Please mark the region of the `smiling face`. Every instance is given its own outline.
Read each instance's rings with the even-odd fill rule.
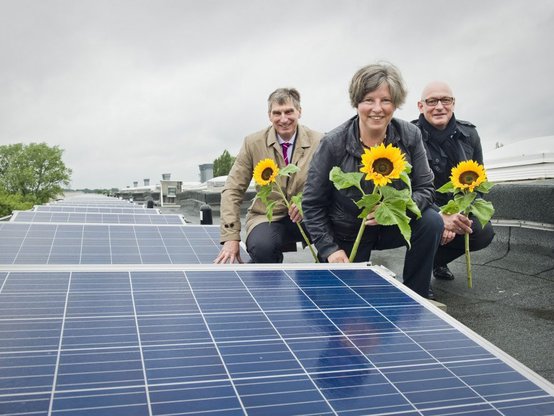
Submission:
[[[420,112],[431,125],[440,130],[445,129],[453,115],[455,106],[455,102],[446,105],[440,100],[434,105],[427,104],[428,100],[435,101],[431,99],[453,98],[453,94],[451,88],[446,83],[440,82],[434,82],[426,86],[422,93],[421,99],[418,103],[418,107]]]
[[[295,107],[291,100],[290,100],[283,104],[273,103],[269,112],[269,118],[279,136],[286,141],[290,140],[296,132],[298,121],[301,115],[301,110]]]
[[[361,102],[357,105],[357,109],[359,117],[360,131],[363,139],[365,136],[373,138],[384,138],[387,127],[391,120],[396,108],[393,102],[388,84],[383,83],[375,90],[366,94]]]

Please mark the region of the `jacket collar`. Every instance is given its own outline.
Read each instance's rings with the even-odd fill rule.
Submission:
[[[471,133],[469,129],[465,126],[459,122],[456,122],[456,131],[461,134],[455,136],[459,139],[466,139],[470,137]],[[414,124],[422,131],[422,136],[424,141],[428,141],[430,136],[429,132],[426,130],[422,124],[419,119],[415,119],[410,122]]]
[[[307,148],[311,147],[311,143],[308,139],[307,133],[305,129],[302,125],[298,124],[297,128],[297,132],[295,142],[295,149],[300,147]],[[277,137],[277,133],[274,127],[272,125],[269,129],[266,139],[266,145],[269,147],[274,147],[279,148],[281,147],[278,141]]]
[[[304,156],[306,149],[311,147],[311,143],[308,137],[306,130],[302,125],[298,124],[296,138],[294,144],[294,149],[292,157],[291,163],[297,164],[299,160]],[[282,155],[282,148],[278,141],[276,130],[272,125],[269,129],[266,139],[266,143],[268,147],[273,147],[276,151]]]

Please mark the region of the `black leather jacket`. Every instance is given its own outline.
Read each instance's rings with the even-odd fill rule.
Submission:
[[[358,117],[355,116],[324,136],[312,160],[304,190],[302,201],[305,224],[321,258],[325,259],[331,254],[340,249],[337,240],[354,241],[361,224],[361,219],[357,218],[361,211],[354,203],[362,197],[359,190],[354,187],[338,191],[329,179],[329,172],[334,166],[338,166],[345,172],[359,172],[361,165],[361,156],[364,151],[359,139]],[[387,129],[385,144],[391,143],[404,153],[407,161],[412,165],[411,180],[413,193],[412,198],[422,211],[431,205],[434,197],[433,174],[428,164],[420,130],[409,122],[393,118]],[[366,193],[371,193],[373,189],[373,182],[362,180],[362,187]],[[377,232],[378,227],[367,227],[363,239],[369,238],[369,234]],[[399,190],[407,186],[400,180],[394,180],[392,185]]]
[[[473,160],[482,165],[483,165],[483,154],[480,138],[475,127],[472,123],[462,120],[456,119],[456,128],[454,132],[453,139],[448,142],[450,147],[447,152],[443,147],[439,151],[429,146],[430,135],[423,127],[417,118],[411,122],[421,129],[423,141],[427,154],[428,162],[434,174],[434,181],[435,189],[438,189],[450,180],[451,169],[456,166],[460,161]],[[448,194],[436,193],[436,204],[439,206],[445,205],[452,198],[452,194]]]

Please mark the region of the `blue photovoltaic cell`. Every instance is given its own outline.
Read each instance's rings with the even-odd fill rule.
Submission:
[[[69,264],[193,264],[212,263],[220,251],[219,234],[219,226],[189,225],[176,226],[170,225],[149,226],[130,225],[62,224],[2,222],[0,226],[0,264],[34,264],[38,265]],[[250,256],[241,248],[241,258],[247,262]]]
[[[544,416],[554,414],[554,390],[550,384],[520,371],[477,341],[367,267],[357,269],[267,270],[255,267],[223,266],[167,271],[0,271],[0,414],[37,415],[385,415],[443,416],[448,415],[531,415]]]
[[[15,213],[11,220],[14,222],[32,222],[55,223],[79,223],[92,224],[96,223],[101,224],[137,224],[146,225],[169,224],[185,224],[182,216],[175,214],[160,214],[144,212],[140,214],[134,213],[130,214],[116,213],[100,213],[48,212],[26,211],[21,211]]]

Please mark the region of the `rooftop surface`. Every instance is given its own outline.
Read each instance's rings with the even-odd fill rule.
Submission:
[[[452,281],[441,281],[433,279],[431,283],[438,301],[446,305],[448,314],[552,383],[554,382],[554,254],[551,248],[554,235],[551,231],[532,230],[531,237],[528,230],[515,227],[495,226],[496,238],[489,247],[479,252],[472,253],[473,289],[467,288],[465,258],[459,258],[449,265],[456,278]],[[405,248],[372,252],[371,264],[383,266],[396,274],[397,279],[401,279]],[[200,222],[199,211],[192,208],[163,209],[162,212],[178,212],[195,225]],[[311,255],[308,249],[286,254],[285,261],[294,263],[311,262]],[[215,225],[219,223],[219,218],[214,210],[213,220]],[[531,244],[534,238],[545,243],[539,245]]]

